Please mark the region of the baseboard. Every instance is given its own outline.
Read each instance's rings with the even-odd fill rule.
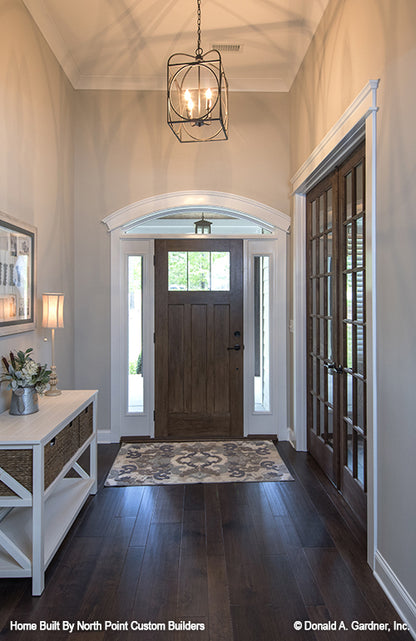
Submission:
[[[375,566],[374,575],[377,580],[402,619],[407,624],[409,632],[416,641],[416,603],[396,575],[379,551],[377,551],[375,557]]]
[[[113,442],[111,430],[97,430],[97,442],[100,444],[112,443]]]
[[[287,429],[288,429],[288,439],[293,448],[296,450],[296,436],[295,432],[293,428],[289,426]]]

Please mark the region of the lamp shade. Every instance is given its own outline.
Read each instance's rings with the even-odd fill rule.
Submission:
[[[64,297],[64,293],[46,293],[42,295],[43,306],[42,327],[52,328],[60,328],[64,327],[63,313]]]

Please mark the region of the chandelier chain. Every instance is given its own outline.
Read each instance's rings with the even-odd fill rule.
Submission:
[[[202,48],[201,47],[201,0],[197,0],[197,48],[195,52],[197,57],[201,56],[203,52]]]

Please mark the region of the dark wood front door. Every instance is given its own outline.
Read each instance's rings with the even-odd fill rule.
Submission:
[[[365,170],[364,145],[361,145],[343,164],[311,190],[307,196],[307,225],[308,245],[307,266],[308,288],[308,449],[344,496],[365,526],[366,520],[367,462],[366,395],[366,362],[365,255]]]
[[[203,239],[182,240],[155,240],[155,437],[160,438],[243,437],[243,245],[241,240]]]

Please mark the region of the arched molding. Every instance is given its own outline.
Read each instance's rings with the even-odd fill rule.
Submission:
[[[290,216],[267,205],[245,197],[228,193],[209,191],[190,190],[188,191],[174,192],[153,196],[128,205],[110,214],[102,220],[109,232],[122,228],[126,229],[132,224],[144,219],[151,219],[175,211],[183,211],[199,209],[209,212],[225,212],[234,214],[238,218],[263,223],[268,227],[277,229],[287,233],[290,225]]]

